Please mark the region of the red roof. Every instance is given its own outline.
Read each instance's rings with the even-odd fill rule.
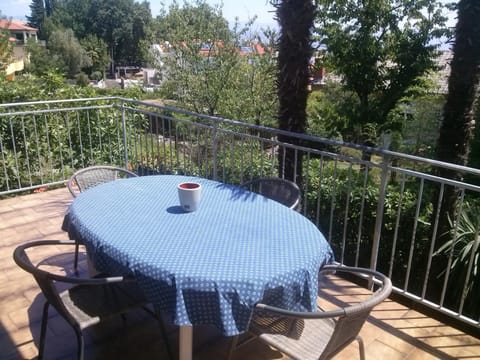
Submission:
[[[7,29],[11,31],[33,31],[37,32],[39,30],[37,29],[29,26],[25,23],[23,21],[17,20],[0,19],[0,28],[3,29]]]

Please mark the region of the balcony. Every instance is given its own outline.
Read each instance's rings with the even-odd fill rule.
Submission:
[[[437,280],[431,276],[432,266],[438,255],[434,255],[435,230],[439,227],[439,216],[428,217],[433,212],[427,203],[433,203],[452,186],[460,195],[460,211],[466,211],[468,201],[480,191],[476,183],[480,170],[462,168],[470,182],[459,182],[434,176],[434,169],[439,166],[456,167],[426,159],[296,134],[283,134],[302,141],[278,142],[279,131],[130,100],[104,98],[38,103],[0,105],[0,123],[4,127],[0,137],[0,276],[3,280],[0,290],[0,345],[7,359],[34,358],[37,353],[41,299],[40,292],[29,275],[15,266],[10,255],[17,244],[34,239],[67,238],[59,227],[71,198],[63,183],[74,170],[92,164],[110,164],[127,167],[143,175],[162,173],[183,173],[197,175],[229,183],[238,183],[254,177],[277,174],[279,154],[293,153],[297,162],[303,158],[302,213],[318,225],[334,249],[337,262],[375,268],[392,277],[395,289],[392,298],[377,308],[362,331],[370,358],[416,359],[421,358],[478,358],[480,353],[478,305],[471,307],[471,295],[468,291],[469,275],[458,276],[449,268],[442,275],[438,294],[431,294]],[[125,328],[120,322],[89,331],[88,358],[139,358],[139,351],[143,351],[141,358],[165,357],[155,323],[140,313],[128,320]],[[47,346],[47,358],[69,358],[75,350],[75,339],[61,319],[53,315]],[[228,345],[228,339],[218,337],[213,328],[195,331],[196,352],[200,358],[221,358]],[[277,359],[282,355],[253,341],[239,350],[235,358]],[[339,291],[346,298],[353,296],[349,283],[339,279],[329,291]],[[58,266],[70,266],[73,256],[49,254]],[[350,359],[358,357],[357,345],[353,344],[336,357]],[[459,287],[464,290],[453,301],[448,294]],[[369,150],[372,160],[362,160],[361,150]],[[176,340],[176,329],[169,329],[172,342]],[[446,253],[446,262],[451,263],[454,256]]]

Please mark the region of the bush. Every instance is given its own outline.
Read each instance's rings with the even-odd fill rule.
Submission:
[[[88,86],[89,82],[89,80],[88,75],[83,72],[82,72],[76,75],[76,85],[83,87],[84,87]]]
[[[103,79],[103,75],[102,72],[98,71],[94,71],[94,73],[93,71],[90,77],[93,80],[98,81]]]

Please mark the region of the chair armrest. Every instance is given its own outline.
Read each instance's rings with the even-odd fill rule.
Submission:
[[[327,272],[342,272],[372,276],[373,276],[379,280],[382,287],[375,292],[366,300],[356,304],[333,310],[327,311],[319,311],[307,312],[291,311],[276,307],[261,303],[256,304],[255,308],[259,310],[265,311],[277,314],[277,315],[287,317],[309,319],[332,318],[339,317],[359,312],[363,312],[367,309],[370,309],[384,300],[389,296],[392,290],[392,285],[390,279],[379,272],[370,269],[354,267],[349,267],[337,265],[325,265],[320,271],[320,273]]]
[[[44,246],[62,246],[66,245],[71,246],[75,246],[77,242],[70,240],[39,240],[26,243],[19,246],[15,249],[13,256],[14,260],[21,268],[37,277],[55,281],[73,284],[92,285],[102,285],[114,283],[135,281],[134,279],[121,276],[93,277],[95,278],[82,278],[71,276],[54,274],[41,269],[32,264],[25,252],[29,248]]]

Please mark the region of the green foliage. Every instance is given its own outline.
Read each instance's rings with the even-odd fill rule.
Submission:
[[[425,157],[433,157],[437,143],[442,114],[442,109],[445,99],[443,95],[431,94],[427,93],[406,99],[393,110],[389,116],[389,122],[397,124],[397,128],[393,130],[400,137],[397,144],[392,144],[391,149],[393,150]]]
[[[44,1],[42,0],[32,0],[30,7],[31,15],[26,17],[29,25],[35,28],[40,30],[39,38],[43,39],[42,27],[45,20],[46,14],[45,10]]]
[[[59,29],[52,33],[48,40],[48,49],[50,54],[55,54],[58,58],[61,65],[60,70],[65,72],[66,76],[72,80],[81,70],[83,68],[92,66],[92,60],[88,55],[84,48],[80,44],[78,40],[71,29]]]
[[[83,87],[68,85],[64,76],[57,72],[53,71],[49,71],[40,77],[32,74],[26,74],[17,76],[13,82],[0,77],[0,103],[10,103],[48,100],[86,98],[102,96],[123,96],[133,99],[141,99],[143,94],[140,88],[134,87],[123,90],[117,89],[102,89],[91,87]]]
[[[249,55],[241,55],[239,47],[243,44],[250,46],[254,45],[254,39],[248,40],[245,36],[249,31],[251,22],[242,27],[237,23],[230,32],[227,21],[223,18],[221,8],[208,5],[205,1],[198,0],[193,3],[184,3],[182,8],[175,1],[170,7],[168,14],[158,18],[156,34],[168,43],[168,55],[164,57],[166,65],[159,71],[165,73],[166,80],[163,84],[163,91],[168,98],[175,100],[179,106],[201,113],[235,119],[263,125],[272,125],[276,110],[275,81],[275,60],[269,48],[263,56],[254,49]]]
[[[26,65],[26,70],[35,75],[41,76],[50,72],[59,72],[71,79],[72,79],[84,68],[89,68],[93,65],[92,60],[88,53],[81,45],[71,29],[63,29],[53,27],[48,40],[47,48],[40,43],[32,40],[27,44],[27,48],[30,55],[30,60]]]
[[[139,3],[133,0],[59,0],[51,3],[52,10],[43,21],[42,30],[45,38],[50,38],[55,31],[61,29],[72,29],[74,36],[78,38],[92,60],[91,68],[85,69],[90,73],[94,71],[104,71],[106,64],[111,62],[113,74],[113,66],[117,63],[121,65],[142,65],[144,61],[146,52],[145,40],[150,38],[151,13],[148,1]]]
[[[204,0],[195,0],[192,2],[185,1],[181,8],[176,0],[172,2],[167,13],[165,12],[157,17],[154,27],[154,35],[156,40],[160,42],[168,41],[175,45],[181,45],[174,42],[178,41],[184,41],[196,39],[200,46],[202,41],[210,39],[224,40],[228,38],[230,34],[227,21],[223,17],[221,6],[211,6]],[[214,36],[210,38],[206,38],[207,35]],[[188,44],[188,46],[194,46],[194,44]]]
[[[44,182],[64,180],[72,169],[95,163],[123,164],[124,152],[123,136],[119,136],[122,130],[121,123],[116,120],[121,118],[120,110],[108,109],[73,111],[68,110],[34,115],[13,115],[0,118],[0,138],[2,146],[2,155],[0,159],[0,168],[4,169],[0,175],[0,191]],[[63,76],[56,72],[47,71],[41,78],[30,74],[17,76],[15,81],[8,81],[0,76],[0,103],[13,103],[61,99],[89,98],[104,95],[115,95],[115,93],[105,89],[67,85]],[[120,95],[138,99],[142,92],[136,88],[130,88],[123,91]],[[47,110],[49,106],[41,103],[34,109],[39,110]],[[136,132],[131,130],[126,140],[131,144],[130,137]],[[66,108],[74,106],[74,103],[65,103]],[[89,81],[84,73],[83,80]],[[29,113],[35,108],[28,107]],[[138,126],[143,126],[139,119]]]
[[[87,17],[83,19],[89,32],[94,34],[108,45],[110,56],[114,63],[134,65],[141,65],[142,59],[141,55],[145,53],[141,40],[145,39],[151,19],[151,13],[148,3],[137,3],[133,0],[92,0],[87,13]]]
[[[170,52],[171,56],[167,57],[168,82],[167,86],[175,92],[174,96],[182,104],[200,113],[206,113],[210,115],[216,115],[219,101],[229,79],[230,73],[238,60],[238,56],[234,42],[219,9],[211,7],[204,2],[198,1],[193,5],[186,3],[181,9],[176,2],[172,3],[168,14],[164,20],[168,25],[165,35],[171,46]]]
[[[0,28],[0,76],[9,64],[12,57],[13,47],[12,43],[9,40],[10,35],[8,31],[4,31],[6,30]]]
[[[351,112],[356,106],[350,106],[358,101],[354,94],[343,89],[340,84],[331,82],[319,91],[315,91],[310,94],[307,104],[308,133],[314,135],[327,138],[338,138],[347,141],[355,141],[352,137],[353,129],[349,128],[349,120],[352,116]]]
[[[56,71],[60,69],[62,65],[58,57],[50,54],[47,48],[40,43],[35,41],[30,40],[27,45],[27,50],[30,56],[29,62],[25,64],[25,70],[28,72],[37,76],[41,76],[49,72]]]
[[[359,253],[359,266],[369,267],[379,194],[380,175],[378,170],[371,170],[365,180],[365,172],[361,170],[359,165],[351,165],[322,159],[310,159],[308,168],[309,190],[304,196],[306,203],[307,217],[319,223],[319,227],[330,240],[338,261],[343,260],[345,264],[355,265],[357,250]],[[408,264],[411,243],[411,237],[416,226],[417,240],[414,245],[415,256],[412,260],[413,273],[420,279],[426,265],[424,259],[428,256],[429,228],[428,220],[432,210],[431,203],[421,203],[418,222],[415,226],[418,188],[418,183],[408,180],[402,192],[400,183],[392,179],[387,188],[384,209],[383,226],[378,258],[378,268],[388,274],[398,214],[400,214],[398,226],[401,231],[397,233],[397,240],[394,259],[394,264]],[[402,286],[406,270],[402,268],[393,273],[393,283]],[[421,287],[421,281],[410,281],[413,287]]]
[[[63,180],[71,173],[72,169],[100,163],[124,165],[124,154],[126,150],[123,136],[119,136],[123,130],[121,120],[121,108],[102,108],[94,109],[95,105],[104,105],[101,101],[89,102],[82,101],[82,106],[89,105],[83,110],[68,110],[77,104],[73,102],[55,105],[59,108],[56,112],[33,113],[34,110],[48,110],[49,105],[41,103],[23,108],[19,106],[9,108],[9,115],[0,117],[0,137],[2,148],[2,155],[0,159],[0,168],[4,169],[0,175],[0,191],[37,184]],[[89,87],[67,86],[62,77],[57,74],[49,74],[40,80],[30,75],[19,81],[13,81],[8,93],[0,93],[1,102],[13,102],[38,100],[30,94],[30,98],[21,98],[26,95],[26,88],[41,99],[62,99],[85,98],[99,96],[94,89]],[[127,143],[132,145],[135,131],[130,131],[127,136]],[[17,111],[25,111],[30,114],[14,113]],[[0,91],[4,87],[0,78]],[[143,126],[139,120],[135,125]]]
[[[88,85],[89,83],[89,79],[88,75],[83,72],[81,72],[77,74],[75,78],[76,85],[78,85],[84,87]]]
[[[364,127],[363,133],[369,130],[370,136],[380,144],[386,146],[391,150],[427,157],[432,157],[434,153],[438,136],[438,131],[441,121],[441,111],[445,100],[443,95],[424,92],[417,95],[403,98],[390,113],[387,118],[386,123],[382,126],[375,126],[371,123]],[[356,111],[358,104],[358,97],[352,92],[345,90],[339,83],[329,82],[320,90],[310,93],[307,109],[308,119],[308,133],[322,137],[336,139],[356,143],[361,142],[359,125],[349,120],[357,116]],[[381,144],[378,134],[383,134],[385,143]]]
[[[473,139],[471,145],[471,151],[468,166],[475,168],[480,168],[480,126],[476,125],[474,129],[474,134]],[[480,121],[480,103],[478,100],[476,104],[475,115],[476,123]],[[474,183],[478,184],[478,180],[472,179],[467,179]]]
[[[450,267],[450,279],[456,279],[452,281],[452,287],[455,294],[454,298],[459,299],[463,296],[467,298],[466,306],[471,314],[478,316],[478,300],[480,296],[480,226],[479,205],[468,205],[462,212],[457,225],[449,218],[451,228],[450,233],[449,240],[442,245],[433,256],[441,256],[447,258],[451,258]],[[463,289],[463,284],[467,285]]]
[[[218,102],[217,114],[223,117],[263,126],[276,127],[276,118],[278,111],[278,103],[276,93],[276,62],[272,54],[268,50],[264,55],[260,55],[255,51],[251,54],[239,57],[238,61],[232,69],[228,81]]]
[[[329,0],[320,0],[318,8],[318,41],[327,48],[325,62],[343,78],[344,87],[357,95],[358,101],[350,106],[356,106],[349,121],[349,127],[356,130],[364,142],[375,143],[376,138],[364,132],[367,128],[385,132],[389,114],[399,100],[413,90],[418,83],[421,76],[431,69],[435,68],[433,58],[436,46],[434,41],[447,33],[445,11],[443,5],[435,0],[420,1],[414,2],[406,0],[395,2],[385,0],[342,2],[336,2]]]
[[[257,141],[241,140],[226,140],[220,139],[218,146],[217,163],[218,161],[218,176],[224,181],[228,183],[238,184],[255,178],[269,176],[276,176],[276,172],[278,168],[278,160],[274,155],[274,149],[270,147],[259,145]]]
[[[80,43],[90,59],[91,59],[90,73],[100,72],[101,76],[95,80],[103,79],[103,73],[107,67],[110,61],[108,54],[108,49],[106,43],[93,34],[89,34],[84,38],[80,40]]]
[[[69,28],[73,30],[76,37],[80,39],[87,37],[91,32],[88,26],[88,12],[91,6],[92,0],[84,0],[80,1],[76,0],[59,0],[55,2],[54,12],[46,19],[50,20],[55,28]]]
[[[90,76],[91,79],[94,80],[98,81],[103,79],[103,73],[99,71],[94,71]]]

